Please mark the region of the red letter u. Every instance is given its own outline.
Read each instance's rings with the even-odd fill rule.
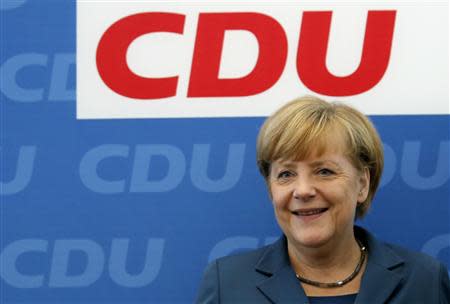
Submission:
[[[396,11],[369,11],[368,15],[361,59],[359,66],[351,75],[340,77],[331,74],[326,67],[326,58],[332,12],[304,12],[300,34],[297,58],[297,71],[301,80],[308,88],[317,93],[332,96],[348,96],[362,93],[374,87],[382,78],[387,68],[389,61],[394,28]]]

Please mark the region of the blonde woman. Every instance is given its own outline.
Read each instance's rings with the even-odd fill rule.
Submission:
[[[314,97],[307,96],[295,100],[285,105],[265,121],[260,131],[257,143],[257,160],[260,171],[265,180],[278,223],[284,235],[274,244],[249,252],[216,260],[207,267],[196,303],[412,303],[449,303],[450,294],[448,273],[445,266],[432,258],[420,253],[415,253],[394,245],[383,243],[362,228],[355,226],[355,220],[365,215],[377,190],[383,170],[383,150],[381,141],[374,127],[367,117],[353,108],[343,104],[329,103]]]

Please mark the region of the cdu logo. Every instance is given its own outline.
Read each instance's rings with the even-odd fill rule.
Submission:
[[[319,0],[309,5],[288,2],[281,4],[268,2],[250,5],[244,2],[235,2],[232,6],[217,2],[196,2],[179,4],[138,1],[108,3],[79,1],[77,7],[77,119],[145,118],[248,117],[268,116],[284,102],[300,95],[308,94],[321,95],[344,100],[355,105],[368,115],[440,114],[448,113],[448,95],[440,79],[448,79],[446,45],[448,31],[445,13],[439,6],[416,4],[406,6],[396,2],[377,6],[363,3],[352,5],[329,4]],[[429,96],[429,92],[433,92],[433,104],[423,103]],[[433,22],[415,22],[432,17]],[[417,47],[417,41],[429,48]],[[433,74],[427,71],[433,66]],[[431,32],[443,34],[427,35]]]
[[[266,14],[250,12],[199,13],[197,28],[187,93],[187,97],[236,97],[260,94],[274,86],[280,78],[285,67],[289,47],[298,45],[296,65],[298,76],[307,88],[319,94],[334,96],[348,96],[362,93],[370,89],[380,81],[388,66],[394,29],[396,11],[368,11],[360,65],[354,72],[347,76],[336,76],[330,73],[325,65],[329,40],[332,11],[303,11],[298,42],[288,41],[285,30],[278,20]],[[168,12],[145,12],[124,17],[113,24],[105,31],[99,42],[96,55],[97,69],[102,80],[111,90],[123,96],[138,99],[155,99],[176,96],[179,76],[153,78],[140,76],[131,71],[127,62],[127,52],[132,42],[142,36],[157,33],[172,33],[175,39],[184,33],[186,15]],[[258,50],[253,68],[246,76],[233,78],[219,78],[225,33],[234,31],[244,31],[256,38]]]
[[[354,103],[368,115],[401,114],[437,114],[448,113],[448,94],[440,82],[448,77],[446,46],[448,30],[445,12],[439,5],[412,4],[407,6],[398,2],[375,6],[368,4],[342,5],[316,1],[314,5],[286,2],[282,4],[267,2],[249,5],[244,2],[234,2],[232,6],[217,2],[156,3],[151,1],[137,1],[108,3],[79,1],[77,5],[77,119],[114,118],[239,117],[268,116],[284,102],[300,95],[309,94],[328,96]],[[421,102],[429,97],[429,92],[433,92],[434,101],[431,106]],[[431,47],[418,47],[417,42]]]

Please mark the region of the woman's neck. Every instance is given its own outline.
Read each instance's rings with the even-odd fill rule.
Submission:
[[[352,234],[343,239],[335,240],[331,240],[322,246],[315,248],[310,248],[297,245],[288,240],[288,251],[291,263],[296,273],[311,280],[322,282],[330,282],[342,280],[353,272],[360,258],[361,254],[360,248],[352,232]]]

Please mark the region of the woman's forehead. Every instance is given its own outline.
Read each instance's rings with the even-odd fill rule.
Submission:
[[[318,159],[324,156],[329,155],[343,156],[348,157],[351,149],[345,136],[341,134],[327,134],[320,138],[309,143],[302,145],[298,145],[284,149],[280,146],[279,155],[275,158],[284,161],[298,161],[312,159]]]
[[[338,150],[328,150],[324,153],[318,154],[311,154],[304,158],[281,158],[274,161],[273,163],[280,166],[288,167],[292,167],[297,166],[299,162],[306,163],[311,166],[315,166],[327,164],[328,165],[341,166],[350,161],[350,160],[346,154]]]

